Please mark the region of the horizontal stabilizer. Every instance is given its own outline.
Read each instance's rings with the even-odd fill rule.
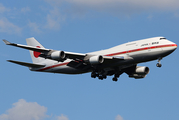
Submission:
[[[28,67],[37,68],[45,67],[45,65],[35,64],[23,62],[11,60],[8,60],[6,61],[10,62],[20,65]]]

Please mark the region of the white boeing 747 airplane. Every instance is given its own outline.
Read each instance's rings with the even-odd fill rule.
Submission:
[[[23,45],[19,44],[11,43],[6,40],[2,40],[6,43],[5,44],[29,50],[32,58],[33,63],[29,63],[11,60],[7,60],[10,62],[24,66],[29,67],[30,71],[49,72],[53,73],[74,74],[79,74],[91,72],[91,78],[96,78],[97,77],[102,80],[108,78],[106,77],[114,75],[113,81],[117,81],[119,76],[124,73],[128,74],[130,78],[131,77],[137,79],[141,78],[145,78],[149,72],[149,68],[144,66],[137,66],[138,63],[146,62],[158,59],[157,68],[162,66],[160,62],[162,58],[163,58],[175,51],[177,47],[177,45],[163,37],[155,37],[153,38],[145,39],[126,43],[121,45],[104,50],[89,53],[81,54],[83,53],[78,53],[62,51],[49,49],[44,48],[35,38],[30,38],[26,39],[27,45]]]

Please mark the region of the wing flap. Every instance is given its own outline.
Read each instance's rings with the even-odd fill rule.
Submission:
[[[133,58],[127,55],[123,56],[103,56],[104,59],[109,60],[128,60],[133,59]]]
[[[114,59],[119,60],[124,60],[124,57],[122,56],[117,57],[115,56],[103,56],[104,59],[110,60]]]
[[[91,65],[87,64],[83,63],[85,62],[79,61],[72,61],[68,63],[67,66],[71,67],[85,71],[91,69],[92,68]]]
[[[10,62],[20,65],[28,67],[37,68],[45,67],[45,65],[37,64],[35,64],[23,62],[11,60],[6,60],[9,62]]]
[[[76,60],[77,59],[83,60],[86,55],[86,54],[79,53],[69,52],[65,52],[65,53],[67,56],[67,58]]]

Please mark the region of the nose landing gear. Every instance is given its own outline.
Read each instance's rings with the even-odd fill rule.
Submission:
[[[162,68],[162,66],[161,62],[162,58],[159,58],[158,61],[159,62],[155,65],[160,68],[161,66]]]

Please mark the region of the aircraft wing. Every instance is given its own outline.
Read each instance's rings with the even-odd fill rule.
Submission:
[[[111,60],[109,59],[118,60],[129,60],[133,59],[133,58],[127,55],[123,56],[104,56],[104,60],[105,59]]]
[[[99,55],[85,54],[79,53],[69,52],[65,52],[61,51],[65,54],[65,56],[67,59],[80,60],[88,61],[91,57],[96,56],[102,56],[104,60],[106,60],[110,62],[115,62],[117,59],[117,61],[119,60],[123,60],[132,59],[131,57],[127,56],[115,56]],[[51,56],[52,53],[54,52],[58,52],[60,51],[49,49],[43,48],[39,48],[32,46],[18,44],[12,43],[6,40],[3,40],[6,45],[9,45],[25,49],[33,51],[39,52],[41,53],[40,57],[44,57],[45,58],[60,61],[57,59],[53,59]],[[59,54],[54,54],[57,55]]]
[[[32,46],[18,44],[12,43],[6,40],[3,40],[6,45],[9,45],[21,48],[33,51],[39,52],[44,54],[47,55],[55,51],[57,50],[48,49],[44,48],[39,48]],[[84,58],[86,54],[77,53],[71,52],[65,52],[65,56],[66,54],[67,58],[72,59],[83,59]]]
[[[25,49],[39,52],[43,53],[47,53],[51,51],[50,49],[40,48],[35,47],[31,46],[18,44],[12,43],[8,42],[10,41],[4,40],[3,40],[6,45],[9,45],[22,48]]]
[[[94,67],[94,66],[98,66],[100,64],[96,64],[90,65],[93,63],[90,63],[89,59],[91,59],[89,58],[97,55],[92,55],[86,54],[84,58],[82,59],[84,60],[76,59],[78,60],[73,60],[66,65],[77,69],[86,70],[88,70]],[[118,62],[122,60],[130,60],[134,58],[127,56],[129,57],[125,56],[116,56],[118,57],[114,56],[102,56],[104,60],[104,63],[100,63],[103,64],[108,64]],[[89,62],[84,62],[87,61]],[[81,56],[82,58],[82,55]]]
[[[79,60],[85,59],[83,58],[87,55],[85,54],[79,53],[69,52],[65,52],[65,53],[67,57],[67,58],[72,59],[76,60],[74,59],[81,59]]]
[[[37,68],[45,67],[45,65],[37,64],[35,64],[23,62],[11,60],[6,60],[9,62],[10,62],[20,65],[28,67]]]
[[[65,53],[67,57],[67,58],[75,60],[84,60],[86,57],[89,58],[93,56],[97,56],[95,55],[85,54],[81,53],[67,52],[65,52]],[[105,56],[104,54],[103,58],[106,60],[124,60],[127,58],[123,56],[114,57],[116,56]]]

